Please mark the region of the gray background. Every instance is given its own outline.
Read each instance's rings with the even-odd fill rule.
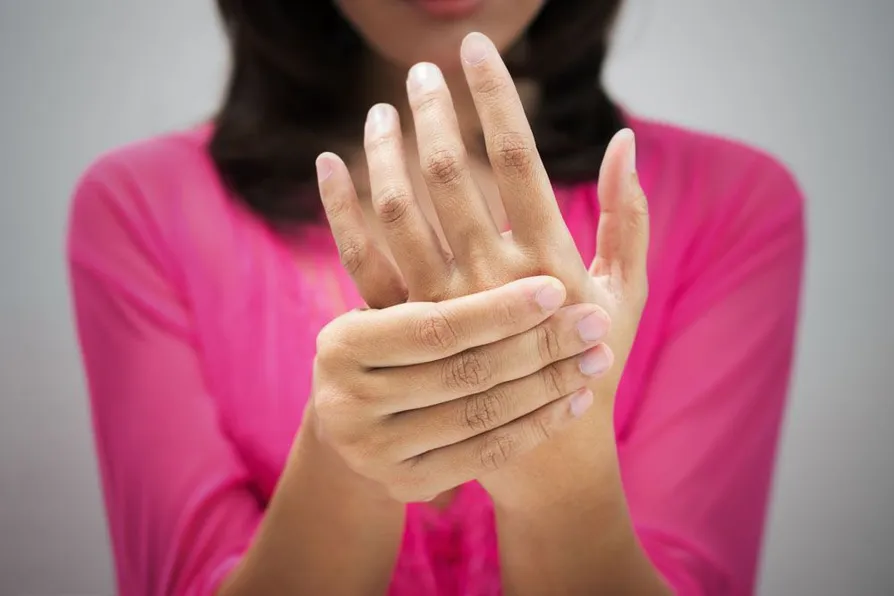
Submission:
[[[794,170],[809,198],[810,251],[800,348],[763,563],[761,594],[784,596],[894,594],[894,477],[891,464],[894,412],[890,391],[894,378],[891,313],[894,296],[889,251],[894,208],[884,181],[894,164],[894,4],[889,0],[675,0],[629,0],[606,79],[615,95],[640,113],[742,138],[780,155]],[[98,153],[124,142],[206,117],[217,99],[227,61],[210,0],[0,0],[0,349],[0,591],[4,594],[111,594],[114,587],[89,429],[89,416],[70,319],[62,255],[67,198],[77,175]]]

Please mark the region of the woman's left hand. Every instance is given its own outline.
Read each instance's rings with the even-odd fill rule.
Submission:
[[[646,258],[648,243],[647,202],[636,176],[634,137],[630,130],[619,131],[607,149],[599,179],[600,218],[595,259],[587,269],[562,218],[514,82],[492,43],[483,34],[470,34],[463,42],[461,53],[464,71],[479,115],[488,154],[512,231],[501,234],[472,176],[449,92],[440,71],[432,64],[420,64],[411,69],[407,84],[423,175],[450,249],[444,248],[416,201],[406,165],[397,111],[386,105],[373,106],[366,125],[365,142],[373,204],[394,261],[376,244],[365,223],[351,178],[343,162],[331,153],[318,158],[321,197],[344,264],[368,305],[382,308],[403,301],[436,301],[466,295],[536,275],[553,275],[566,285],[569,303],[595,303],[602,307],[613,321],[604,352],[614,363],[611,373],[599,378],[591,386],[596,402],[582,420],[513,466],[480,480],[494,498],[516,501],[547,485],[568,486],[588,468],[599,467],[608,450],[600,446],[614,443],[612,420],[614,396],[637,329],[647,293]]]

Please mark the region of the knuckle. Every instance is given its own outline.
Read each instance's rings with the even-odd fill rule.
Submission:
[[[412,195],[407,188],[397,185],[392,185],[385,187],[377,192],[374,201],[377,213],[381,221],[386,224],[393,224],[404,220],[410,211],[413,199]]]
[[[344,193],[333,193],[332,196],[327,198],[325,194],[322,195],[324,208],[328,216],[332,220],[337,220],[349,214],[354,204],[353,200]]]
[[[560,368],[557,364],[552,364],[540,370],[540,374],[546,395],[555,396],[564,395],[567,391],[567,384]]]
[[[504,433],[496,433],[486,437],[482,442],[477,454],[477,459],[482,468],[488,471],[494,471],[504,466],[513,456],[517,448],[517,443],[512,435]]]
[[[484,97],[489,97],[501,95],[508,87],[508,82],[506,78],[494,74],[485,77],[476,83],[474,91]]]
[[[521,259],[527,275],[551,275],[561,280],[570,279],[576,279],[573,277],[566,277],[570,268],[567,258],[562,258],[562,251],[558,251],[550,242],[535,242],[520,247]]]
[[[462,391],[476,391],[487,386],[492,375],[492,366],[484,352],[477,349],[470,349],[444,360],[443,371],[443,383],[448,389]]]
[[[561,351],[560,342],[557,331],[550,324],[543,324],[535,328],[536,339],[541,362],[553,362],[559,359]]]
[[[341,326],[337,318],[323,327],[317,335],[316,344],[316,357],[319,363],[323,363],[328,360],[332,356],[338,353],[343,342]]]
[[[464,167],[463,166],[464,160],[460,151],[449,148],[442,148],[434,151],[426,156],[423,170],[429,182],[442,186],[453,186],[460,180],[463,174]]]
[[[494,306],[493,317],[494,322],[497,327],[503,329],[516,329],[521,322],[521,317],[516,306],[509,301],[501,300]]]
[[[463,423],[465,427],[477,433],[492,429],[498,425],[502,417],[503,399],[499,391],[491,390],[471,396],[465,399],[463,411]]]
[[[388,133],[365,138],[364,143],[364,147],[367,152],[374,153],[387,153],[397,149],[397,135]]]
[[[647,198],[643,190],[638,181],[636,182],[632,194],[632,198],[630,202],[630,208],[635,215],[641,218],[648,218],[649,212],[649,207]]]
[[[449,315],[439,309],[435,309],[433,313],[419,320],[416,324],[413,333],[416,341],[425,348],[446,351],[453,349],[459,342],[460,338],[456,329],[450,320]]]
[[[532,417],[529,424],[529,431],[533,440],[532,443],[536,445],[549,440],[554,434],[553,422],[552,418],[545,413],[541,413]]]
[[[366,431],[358,445],[363,451],[365,458],[372,462],[388,462],[393,461],[397,441],[393,434],[386,429],[379,427],[373,432]]]
[[[533,175],[537,158],[536,150],[525,136],[517,133],[501,133],[494,136],[491,143],[492,149],[492,157],[496,167],[513,171],[527,178]]]
[[[442,110],[443,103],[440,96],[436,93],[429,92],[422,95],[417,98],[413,99],[413,109],[418,113],[422,114],[440,111]]]
[[[440,283],[439,280],[431,280],[427,283],[424,283],[416,290],[419,296],[418,300],[433,303],[437,303],[445,301],[451,298],[450,289],[448,285],[444,283]]]
[[[344,238],[338,245],[338,249],[340,261],[344,269],[352,276],[356,274],[363,266],[367,259],[369,251],[369,246],[366,241],[358,237]]]
[[[326,385],[317,389],[313,392],[314,402],[314,407],[328,413],[334,409],[338,409],[342,407],[346,400],[342,392],[338,389],[330,384]]]
[[[339,415],[343,401],[337,391],[327,388],[320,388],[314,392],[313,398],[314,406],[319,424],[319,430],[323,431],[329,436],[339,436]]]

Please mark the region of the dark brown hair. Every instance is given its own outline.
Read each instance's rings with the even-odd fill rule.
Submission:
[[[358,73],[366,46],[330,0],[216,0],[232,47],[232,72],[222,107],[218,114],[209,150],[225,184],[253,210],[272,224],[290,224],[317,218],[322,211],[316,192],[307,192],[314,186],[314,160],[319,153],[359,139],[366,107],[360,103],[361,92],[345,87],[344,81],[362,81]],[[552,181],[560,185],[596,179],[606,143],[621,124],[620,114],[601,88],[600,77],[605,56],[608,32],[621,0],[549,0],[526,32],[524,60],[509,64],[513,76],[527,78],[540,89],[540,103],[532,122],[539,150]]]

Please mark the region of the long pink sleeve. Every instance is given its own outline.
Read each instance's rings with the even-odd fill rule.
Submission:
[[[77,188],[72,208],[68,251],[75,311],[91,396],[96,440],[121,596],[208,596],[248,547],[286,461],[310,393],[316,333],[353,303],[334,298],[328,288],[352,288],[326,226],[311,223],[288,242],[228,195],[207,153],[209,126],[145,141],[113,152],[90,169]],[[791,177],[771,159],[735,143],[635,119],[640,176],[650,201],[650,297],[618,396],[615,421],[624,486],[638,534],[652,560],[680,595],[745,595],[753,592],[773,465],[791,365],[800,288],[804,244],[801,195]],[[492,504],[481,486],[471,482],[443,513],[421,505],[408,506],[404,539],[391,586],[390,595],[498,596],[500,573]],[[566,221],[586,261],[592,257],[598,216],[594,183],[585,183],[559,193]]]
[[[76,318],[91,395],[95,434],[118,576],[118,593],[122,595],[208,595],[247,546],[263,510],[249,488],[245,468],[219,425],[218,415],[204,383],[189,313],[181,298],[169,283],[171,258],[163,253],[149,226],[139,222],[139,207],[125,181],[108,176],[108,168],[97,168],[87,174],[76,192],[71,218],[69,243],[70,271]]]
[[[639,402],[625,424],[619,445],[625,488],[641,541],[660,570],[680,595],[746,595],[753,591],[776,447],[791,367],[803,258],[802,198],[790,177],[778,165],[762,159],[750,178],[737,180],[738,193],[711,218],[712,225],[701,229],[681,260],[685,265],[671,272],[673,292],[665,307],[663,333],[657,336],[655,358]],[[668,278],[668,271],[660,271],[655,276]],[[702,175],[709,180],[707,167]]]

